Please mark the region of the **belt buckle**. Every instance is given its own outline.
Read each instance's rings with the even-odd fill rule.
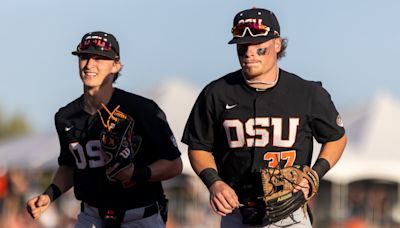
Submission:
[[[120,227],[125,215],[125,210],[116,209],[110,208],[98,208],[99,214],[102,220],[103,224],[103,228],[115,228]]]

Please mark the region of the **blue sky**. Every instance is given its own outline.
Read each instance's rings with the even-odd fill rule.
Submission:
[[[256,6],[274,11],[280,22],[282,36],[289,39],[287,56],[280,61],[280,67],[310,80],[321,80],[339,109],[366,102],[379,91],[385,91],[392,94],[396,99],[400,99],[400,70],[399,66],[400,41],[399,16],[400,0],[346,0],[326,1],[314,0],[294,1],[284,0],[256,1],[244,0],[216,1],[206,0],[198,1],[182,0],[158,1],[154,0],[116,1],[74,0],[63,1],[45,0],[1,0],[0,17],[2,55],[0,57],[1,76],[0,95],[0,108],[9,115],[18,111],[23,112],[37,131],[46,131],[53,128],[53,117],[57,109],[82,94],[82,86],[78,76],[77,59],[69,53],[75,48],[83,34],[90,31],[101,30],[113,33],[119,40],[124,68],[116,86],[139,94],[149,88],[156,89],[161,84],[177,78],[201,88],[209,82],[239,67],[234,45],[228,45],[233,17],[238,11]]]

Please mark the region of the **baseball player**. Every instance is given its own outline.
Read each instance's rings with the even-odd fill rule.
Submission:
[[[60,143],[61,150],[58,159],[59,166],[49,187],[40,195],[31,199],[27,203],[27,210],[34,219],[38,219],[48,206],[62,194],[73,187],[76,198],[82,202],[82,209],[76,221],[76,227],[165,227],[166,210],[159,210],[166,207],[166,202],[161,181],[174,177],[180,174],[182,170],[182,164],[176,142],[163,112],[155,102],[145,98],[114,87],[113,83],[117,78],[122,67],[118,42],[112,34],[100,31],[85,34],[73,54],[78,56],[80,77],[83,83],[83,95],[60,109],[55,116],[55,123]],[[99,139],[105,124],[110,122],[116,116],[125,118],[129,117],[129,126],[133,126],[133,133],[136,139],[141,139],[135,145],[135,157],[111,179],[106,164],[108,159],[103,150],[103,143]],[[129,157],[133,151],[125,149],[122,153],[122,157]],[[124,136],[126,143],[129,139]],[[111,112],[109,119],[107,112]]]
[[[320,82],[307,81],[278,67],[278,59],[283,56],[287,44],[286,39],[281,38],[279,22],[273,12],[258,7],[239,12],[234,18],[232,32],[233,37],[228,44],[236,44],[237,52],[241,68],[212,82],[205,87],[197,98],[186,125],[182,141],[189,146],[189,157],[193,168],[208,188],[210,195],[210,204],[213,211],[222,216],[221,227],[311,227],[310,213],[300,208],[279,221],[271,223],[272,218],[266,213],[265,204],[262,200],[263,195],[259,170],[266,167],[279,169],[296,165],[311,165],[313,138],[323,145],[318,158],[312,168],[320,179],[339,159],[345,148],[346,138],[341,118],[331,100],[329,93],[322,87]],[[310,188],[309,183],[305,178],[292,192],[302,192],[307,197]]]

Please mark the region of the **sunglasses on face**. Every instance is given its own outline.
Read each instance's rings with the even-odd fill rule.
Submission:
[[[99,50],[104,51],[109,51],[114,50],[111,44],[111,43],[108,42],[100,39],[87,39],[79,44],[78,49],[78,51],[83,51],[87,50],[91,47],[93,47]]]
[[[246,34],[246,30],[252,37],[267,36],[270,30],[270,27],[268,27],[262,24],[254,23],[240,23],[233,27],[231,31],[234,37],[244,37]]]

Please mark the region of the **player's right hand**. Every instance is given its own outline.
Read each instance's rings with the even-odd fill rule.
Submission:
[[[26,205],[27,211],[31,216],[35,220],[40,218],[41,214],[46,210],[51,203],[50,197],[46,194],[42,194],[42,195],[37,196],[27,201]]]
[[[209,189],[210,193],[210,204],[214,212],[222,216],[226,216],[226,214],[232,213],[234,209],[238,208],[239,206],[239,202],[238,197],[233,189],[223,181],[217,181],[211,185]]]

